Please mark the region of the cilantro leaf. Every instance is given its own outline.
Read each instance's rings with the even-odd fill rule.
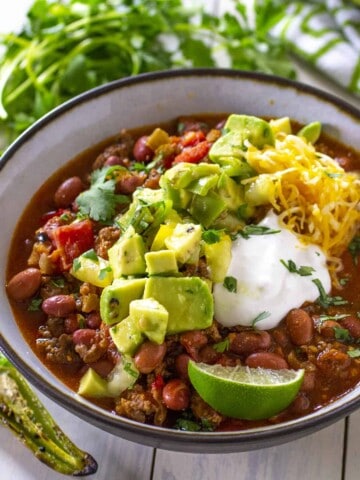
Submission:
[[[214,350],[220,353],[222,353],[228,350],[230,345],[230,342],[228,338],[225,338],[224,340],[217,343],[213,345]]]
[[[310,276],[315,271],[313,267],[309,266],[303,266],[297,267],[294,261],[291,260],[291,259],[286,262],[285,260],[281,259],[280,258],[280,262],[287,268],[290,273],[295,273],[300,275],[301,276]]]
[[[257,323],[267,318],[271,315],[271,313],[267,311],[264,311],[259,314],[259,316],[258,314],[252,322],[252,326],[254,327]]]
[[[245,226],[244,227],[239,233],[244,239],[249,239],[251,235],[252,236],[259,236],[280,233],[280,230],[276,230],[269,228],[271,227],[250,224]]]
[[[353,259],[354,265],[357,265],[358,263],[358,257],[360,254],[360,235],[358,235],[353,238],[348,247],[348,249]]]
[[[212,244],[216,243],[220,241],[221,233],[221,231],[214,229],[210,229],[205,231],[202,233],[202,239],[208,244]]]
[[[352,358],[359,358],[360,356],[360,348],[356,348],[358,349],[348,350],[347,354]]]
[[[79,194],[76,200],[80,213],[87,215],[96,221],[105,222],[109,222],[114,216],[116,212],[116,207],[120,204],[129,203],[129,198],[124,195],[119,195],[115,193],[116,179],[115,181],[114,175],[117,170],[122,170],[122,167],[106,167],[94,171],[91,176],[91,185],[89,189]]]
[[[348,304],[348,301],[339,296],[329,296],[326,292],[320,280],[318,279],[313,279],[312,281],[317,287],[319,291],[319,296],[316,301],[318,304],[325,308],[327,308],[330,306],[336,306]]]
[[[237,291],[237,280],[236,278],[231,276],[227,276],[224,280],[223,285],[228,291],[232,293],[236,293]]]

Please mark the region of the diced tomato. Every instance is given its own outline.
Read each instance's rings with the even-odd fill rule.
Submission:
[[[54,217],[59,217],[65,213],[69,211],[68,210],[62,209],[57,209],[59,210],[50,211],[41,216],[41,223],[43,224],[47,222]]]
[[[208,153],[210,149],[210,145],[208,141],[203,141],[192,147],[185,148],[182,152],[175,157],[174,163],[186,162],[191,163],[199,163]]]
[[[87,219],[79,222],[75,222],[68,225],[64,225],[57,228],[52,232],[52,239],[56,248],[60,253],[60,262],[62,270],[67,270],[71,268],[74,259],[94,246],[94,235],[91,221]]]
[[[206,138],[205,133],[200,130],[196,131],[190,131],[185,133],[181,138],[181,143],[184,147],[193,146],[194,146],[201,142],[205,140]]]
[[[159,374],[157,374],[154,381],[152,382],[151,386],[153,389],[160,390],[164,387],[165,383],[163,377]]]

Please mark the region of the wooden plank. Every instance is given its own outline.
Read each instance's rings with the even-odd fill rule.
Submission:
[[[59,425],[69,436],[78,447],[92,454],[97,461],[99,466],[97,474],[88,478],[116,480],[149,480],[150,476],[154,449],[132,443],[112,435],[86,423],[49,400],[39,394],[40,398],[54,417]],[[65,476],[55,472],[35,458],[31,451],[21,444],[19,440],[6,428],[0,426],[0,464],[2,473],[0,477],[17,480],[64,480]]]
[[[360,440],[360,410],[350,416],[348,422],[348,428],[347,445],[344,472],[345,470],[344,480],[357,480],[360,475],[360,452],[359,448]]]
[[[157,451],[155,459],[154,473],[153,478],[157,480],[173,480],[196,479],[216,480],[220,479],[253,480],[277,480],[281,479],[301,480],[311,478],[318,480],[341,480],[342,468],[342,449],[344,433],[344,420],[307,437],[280,446],[244,453],[235,453],[219,455],[215,454],[188,454],[175,452]],[[221,452],[221,444],[218,451]]]

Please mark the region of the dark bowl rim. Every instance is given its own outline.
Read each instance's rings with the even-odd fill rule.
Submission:
[[[345,417],[360,406],[360,396],[329,411],[322,412],[321,409],[313,414],[294,421],[285,422],[263,428],[221,432],[188,432],[143,424],[121,417],[112,416],[105,412],[103,416],[100,409],[90,407],[65,394],[59,389],[51,384],[25,363],[0,333],[0,349],[33,386],[56,403],[86,421],[109,432],[135,442],[170,450],[217,453],[217,447],[221,445],[220,453],[250,450],[278,444],[309,434]],[[22,145],[30,139],[33,135],[55,119],[78,105],[112,91],[137,84],[177,77],[206,76],[246,79],[287,87],[311,95],[336,106],[360,121],[360,110],[333,94],[301,82],[267,74],[222,68],[188,68],[146,73],[113,81],[84,92],[60,105],[38,120],[23,133],[9,146],[0,159],[0,171]]]

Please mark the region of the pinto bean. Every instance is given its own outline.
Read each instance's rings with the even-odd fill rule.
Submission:
[[[203,347],[208,343],[208,339],[205,333],[198,330],[194,330],[181,334],[180,338],[180,342],[184,347],[189,355],[195,360],[199,359],[198,358],[198,350]]]
[[[94,341],[96,335],[96,331],[92,329],[77,329],[73,334],[72,339],[74,344],[76,345],[80,345],[80,344],[88,346],[92,345]]]
[[[40,270],[35,268],[28,268],[14,275],[10,280],[7,285],[7,292],[11,298],[17,301],[22,301],[28,299],[34,295],[40,287],[42,278]]]
[[[353,338],[358,339],[360,338],[360,320],[353,316],[349,316],[344,318],[341,320],[341,327],[342,327],[348,330],[350,334]]]
[[[312,319],[306,311],[302,309],[292,309],[286,317],[286,325],[292,342],[296,345],[303,345],[308,344],[312,341],[314,327]]]
[[[79,176],[75,176],[67,179],[59,186],[54,195],[54,199],[55,203],[58,208],[64,208],[70,206],[75,200],[78,195],[84,190],[84,186],[82,181]]]
[[[133,153],[134,157],[137,162],[146,163],[150,162],[153,158],[154,154],[153,150],[147,145],[147,136],[141,136],[136,142],[133,149]]]
[[[61,295],[55,295],[48,298],[43,301],[42,306],[42,310],[48,315],[60,317],[66,316],[76,310],[76,301],[72,295],[65,295],[59,294]]]
[[[188,375],[188,363],[190,359],[190,356],[184,353],[176,356],[175,361],[175,368],[177,373],[180,378],[184,380],[188,380],[189,376]]]
[[[183,381],[179,379],[172,379],[164,386],[162,394],[162,398],[164,403],[166,407],[172,410],[178,411],[186,409],[189,405],[190,401],[190,390],[187,384]]]
[[[228,337],[230,342],[229,347],[230,351],[239,355],[248,355],[255,352],[259,351],[266,350],[270,347],[271,343],[271,337],[269,333],[265,331],[244,331],[237,333],[230,333]]]
[[[136,354],[134,360],[136,368],[138,369],[140,373],[147,374],[153,371],[162,361],[166,353],[166,347],[165,343],[159,345],[149,341],[146,341],[141,345]]]
[[[255,368],[259,367],[261,368],[278,370],[279,369],[288,369],[289,367],[288,363],[284,358],[277,354],[272,352],[258,352],[250,355],[246,358],[245,362],[248,367]]]

